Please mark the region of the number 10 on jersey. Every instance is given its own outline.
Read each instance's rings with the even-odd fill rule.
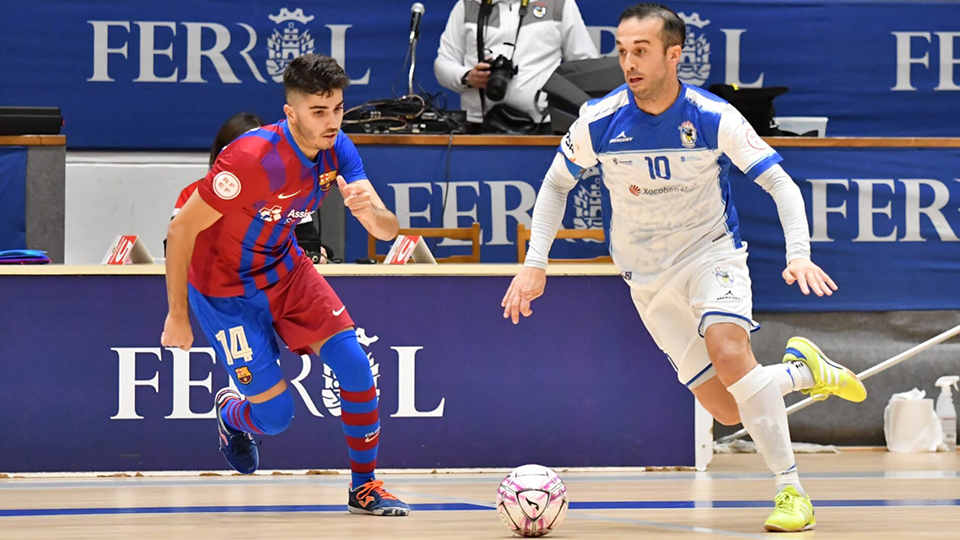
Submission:
[[[247,363],[253,360],[253,353],[249,345],[242,326],[238,326],[229,329],[230,344],[228,344],[226,334],[224,330],[219,331],[215,336],[221,345],[228,365],[233,365],[234,361],[240,359]]]
[[[671,176],[669,159],[665,156],[658,156],[656,157],[646,157],[644,158],[647,163],[651,179],[654,180],[659,179],[670,180]]]

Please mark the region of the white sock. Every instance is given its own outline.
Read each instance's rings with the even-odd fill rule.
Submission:
[[[779,387],[782,396],[794,391],[812,388],[815,383],[812,372],[806,364],[800,361],[777,364],[763,367],[763,370],[767,372],[774,383]]]
[[[792,468],[777,474],[775,474],[775,480],[778,494],[787,486],[791,486],[795,487],[800,495],[804,495],[805,493],[800,483],[796,464]]]
[[[768,467],[774,474],[779,491],[786,485],[792,485],[802,494],[804,493],[798,477],[795,458],[792,450],[785,405],[777,383],[772,379],[768,369],[758,366],[728,388],[738,404],[742,423],[756,444]]]

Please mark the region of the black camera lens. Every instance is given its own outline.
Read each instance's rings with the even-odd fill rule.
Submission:
[[[490,64],[490,76],[486,88],[486,96],[493,101],[500,101],[504,99],[509,82],[517,72],[517,68],[513,66],[512,62],[504,56],[500,55]]]
[[[500,101],[504,99],[509,82],[509,78],[505,77],[500,73],[492,73],[489,79],[486,88],[487,97],[493,101]]]

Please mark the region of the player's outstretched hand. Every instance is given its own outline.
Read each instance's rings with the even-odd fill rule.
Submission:
[[[344,200],[344,205],[348,208],[355,217],[359,218],[373,210],[372,198],[369,192],[359,187],[348,184],[342,176],[338,176],[337,180],[337,184]]]
[[[796,281],[803,295],[809,295],[811,288],[816,295],[821,297],[825,295],[829,296],[839,288],[825,271],[808,259],[797,258],[790,261],[786,269],[783,271],[782,276],[787,284],[791,285]]]
[[[164,328],[161,338],[161,344],[165,347],[175,347],[188,352],[192,346],[193,338],[192,328],[190,324],[189,317],[176,317],[168,313],[165,321]]]
[[[513,324],[518,324],[520,314],[528,318],[532,313],[530,306],[531,302],[543,294],[545,287],[546,275],[545,270],[533,267],[524,267],[512,281],[501,303],[501,307],[504,307],[503,317],[512,319]]]

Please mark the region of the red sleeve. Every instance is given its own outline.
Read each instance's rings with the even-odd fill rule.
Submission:
[[[265,199],[269,192],[269,180],[259,160],[245,151],[236,149],[230,145],[222,152],[212,168],[204,179],[200,181],[197,190],[202,199],[221,214],[228,214],[251,205],[257,201]]]

